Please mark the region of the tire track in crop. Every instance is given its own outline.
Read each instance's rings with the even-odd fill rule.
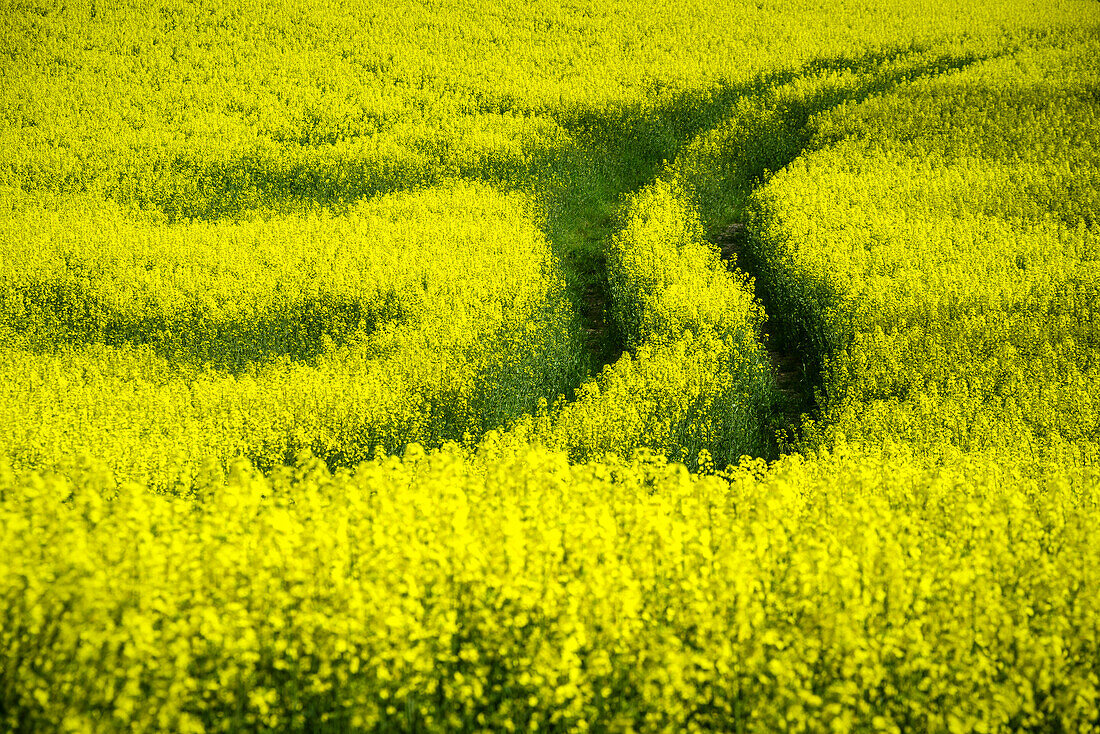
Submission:
[[[613,322],[610,311],[611,305],[607,284],[606,264],[602,262],[594,272],[588,274],[587,283],[580,298],[579,313],[582,320],[585,342],[592,356],[594,367],[598,370],[617,361],[622,355],[624,347]]]
[[[817,410],[812,384],[809,379],[805,355],[773,336],[778,332],[777,318],[761,285],[758,269],[753,267],[754,259],[746,253],[747,229],[743,223],[734,222],[717,236],[716,243],[728,267],[742,270],[753,278],[755,298],[765,306],[765,320],[762,330],[762,342],[767,351],[775,384],[781,398],[775,408],[775,414],[781,423],[780,427],[787,431],[796,430],[804,413],[814,414]]]

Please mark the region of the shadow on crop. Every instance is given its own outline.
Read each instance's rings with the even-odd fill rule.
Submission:
[[[335,347],[366,337],[385,322],[401,318],[401,309],[395,301],[383,309],[367,309],[360,303],[344,299],[305,299],[283,303],[259,314],[214,318],[197,308],[167,315],[143,311],[117,311],[70,286],[57,284],[29,289],[21,294],[25,309],[23,317],[4,326],[23,337],[20,347],[46,353],[64,345],[77,346],[94,345],[146,347],[172,364],[192,370],[212,369],[237,374],[277,360],[313,362]]]

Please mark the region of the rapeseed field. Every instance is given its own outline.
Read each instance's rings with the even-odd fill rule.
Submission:
[[[14,732],[1098,732],[1100,724],[1100,6],[1093,0],[857,4],[846,0],[432,2],[23,0],[0,6],[0,730]]]

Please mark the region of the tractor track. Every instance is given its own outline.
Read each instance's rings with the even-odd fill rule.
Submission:
[[[748,233],[743,223],[735,222],[720,233],[715,241],[728,267],[742,270],[753,278],[755,299],[765,305],[765,320],[762,326],[761,340],[767,352],[775,385],[780,397],[776,412],[784,428],[797,428],[804,413],[813,412],[816,407],[811,384],[807,377],[807,367],[804,357],[798,350],[790,348],[773,336],[777,332],[776,315],[762,286],[759,275],[752,266],[753,258],[745,253],[745,249]]]

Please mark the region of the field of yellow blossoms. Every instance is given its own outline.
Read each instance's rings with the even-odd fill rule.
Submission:
[[[1100,8],[1096,0],[882,0],[467,1],[463,0],[15,0],[0,5],[0,732],[44,732],[866,732],[1100,732]]]

